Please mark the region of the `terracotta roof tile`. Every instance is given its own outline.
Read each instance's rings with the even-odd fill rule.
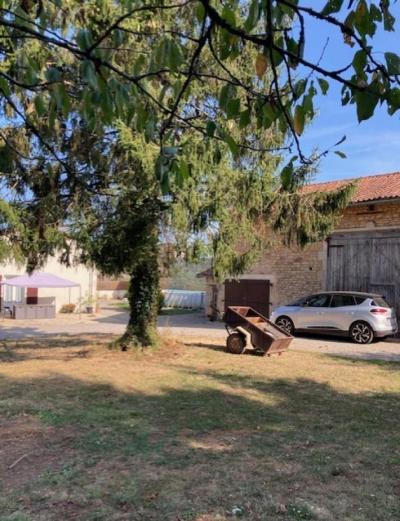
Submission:
[[[355,181],[357,182],[357,187],[352,199],[352,203],[356,203],[387,199],[395,199],[400,198],[400,171],[395,173],[367,176],[358,178],[311,184],[303,188],[304,192],[309,193],[320,191],[333,191],[345,186],[349,183]]]

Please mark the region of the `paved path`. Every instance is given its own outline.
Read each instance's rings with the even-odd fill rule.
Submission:
[[[15,321],[10,319],[0,320],[0,340],[9,339],[15,340],[29,337],[48,336],[63,334],[75,335],[86,334],[117,335],[123,333],[128,317],[127,312],[109,305],[104,307],[98,316],[92,317],[82,315],[81,319],[75,315],[60,315],[56,319]],[[316,352],[333,355],[365,359],[376,359],[392,361],[400,361],[400,339],[391,339],[366,346],[360,346],[341,339],[326,338],[297,337],[292,343],[291,348],[295,350]],[[210,322],[201,314],[191,314],[159,317],[159,329],[161,333],[184,341],[208,344],[225,344],[226,334],[223,324]]]

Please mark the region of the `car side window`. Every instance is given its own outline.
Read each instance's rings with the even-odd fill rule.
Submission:
[[[328,307],[330,302],[331,296],[332,295],[316,295],[307,300],[307,306],[310,307]]]
[[[354,306],[355,304],[355,300],[353,296],[351,295],[333,295],[331,303],[331,307],[339,307]]]

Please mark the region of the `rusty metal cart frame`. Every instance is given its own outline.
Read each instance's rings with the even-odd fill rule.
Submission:
[[[228,334],[227,341],[227,350],[232,353],[237,354],[241,354],[245,351],[246,347],[251,347],[257,352],[261,354],[280,354],[287,350],[293,338],[288,333],[252,308],[243,306],[229,306],[222,317]]]

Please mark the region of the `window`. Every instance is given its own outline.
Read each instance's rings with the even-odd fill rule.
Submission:
[[[353,296],[351,295],[333,295],[331,303],[331,307],[340,307],[353,306],[355,305],[355,301]]]
[[[331,296],[332,295],[321,294],[323,295],[316,295],[308,299],[306,304],[310,307],[328,307],[330,302]]]
[[[359,305],[363,303],[364,301],[365,303],[366,297],[364,296],[354,296],[354,298],[357,306],[358,305]]]
[[[371,306],[377,306],[381,307],[388,308],[390,307],[383,297],[375,297],[373,301],[371,302]]]
[[[25,299],[25,288],[21,287],[16,287],[5,285],[4,286],[4,301],[7,303],[15,302],[16,303],[23,303]],[[15,275],[6,275],[5,278],[6,280],[15,277]]]

